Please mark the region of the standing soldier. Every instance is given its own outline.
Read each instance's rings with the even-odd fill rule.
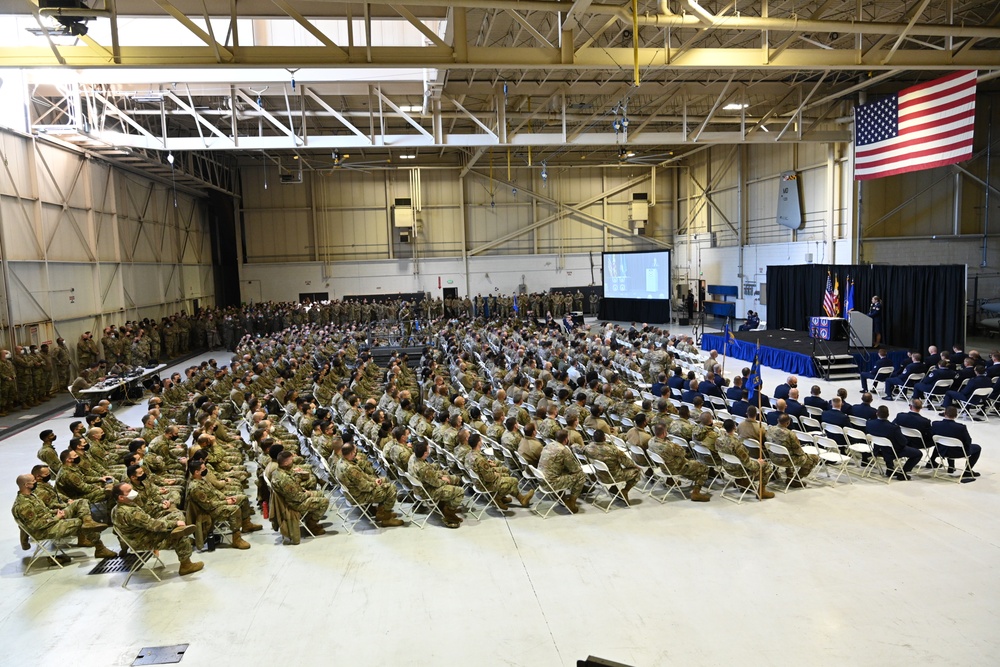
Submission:
[[[77,362],[79,369],[89,368],[99,357],[99,350],[91,332],[88,331],[81,335],[77,345]]]
[[[592,291],[589,298],[590,308],[590,312],[592,316],[597,317],[599,310],[599,302],[600,298],[596,292],[597,291]]]
[[[573,310],[582,313],[584,309],[584,296],[582,292],[578,289],[574,295],[573,302]]]
[[[61,392],[66,390],[70,383],[71,363],[70,355],[64,339],[61,337],[56,338],[56,347],[52,355],[52,359],[54,380],[53,389],[56,393]]]
[[[0,348],[0,417],[7,415],[9,411],[15,409],[15,401],[18,394],[16,380],[16,371],[11,359],[11,354],[8,350]]]
[[[18,392],[18,397],[23,407],[28,408],[37,404],[31,369],[31,363],[28,359],[27,354],[28,350],[21,346],[15,346],[15,353],[12,360],[16,373]]]
[[[52,379],[50,362],[47,345],[43,345],[44,352],[34,345],[31,345],[29,359],[32,364],[32,376],[36,391],[37,400],[41,402],[48,399],[51,394]]]

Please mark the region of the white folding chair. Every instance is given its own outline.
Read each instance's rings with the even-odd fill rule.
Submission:
[[[720,493],[721,497],[725,498],[739,505],[747,494],[751,494],[757,499],[759,481],[746,470],[739,458],[731,454],[721,452],[717,453],[722,463],[719,468],[723,477],[726,481]],[[731,489],[739,493],[737,498],[726,496],[726,492]],[[742,487],[738,482],[745,479],[748,483]],[[735,474],[731,471],[734,467],[741,472]]]
[[[683,486],[681,482],[681,477],[672,473],[666,468],[666,464],[662,457],[651,450],[647,450],[646,455],[652,465],[653,483],[649,488],[649,496],[663,504],[673,491],[677,491],[681,498],[685,498]],[[662,496],[655,495],[655,489],[657,484],[662,485],[665,490]]]
[[[596,459],[590,459],[590,467],[587,472],[588,476],[592,483],[594,489],[602,490],[608,497],[607,505],[602,507],[598,502],[599,496],[592,499],[592,503],[606,513],[608,513],[616,498],[623,500],[627,506],[630,506],[627,497],[624,496],[623,491],[626,484],[624,481],[616,482],[611,475],[610,471],[607,466],[603,461]]]
[[[964,471],[958,471],[957,477],[953,477],[954,481],[962,482],[963,476],[963,472],[971,470],[968,452],[965,448],[964,444],[960,439],[937,435],[932,437],[936,446],[938,455],[943,459],[964,461]],[[942,477],[952,477],[953,473],[948,472],[949,466],[945,465],[946,461],[941,461],[941,465],[934,470],[933,478]]]
[[[923,434],[918,430],[913,428],[900,426],[901,433],[910,440],[918,442],[920,444],[913,445],[921,450],[925,456],[929,461],[934,450],[934,446],[932,443],[929,447],[923,439]],[[914,469],[915,472],[919,467]]]
[[[924,401],[927,406],[935,410],[939,409],[940,405],[944,398],[946,393],[953,384],[953,380],[946,379],[935,382],[934,386],[924,395]]]
[[[534,466],[528,465],[525,469],[526,473],[537,483],[536,494],[538,501],[532,505],[531,511],[545,519],[553,512],[556,507],[561,506],[565,508],[568,512],[572,514],[564,499],[565,490],[558,490],[553,488],[542,472]],[[550,501],[547,509],[542,513],[543,498]]]
[[[867,434],[857,429],[845,427],[844,434],[848,443],[848,453],[861,469],[861,477],[867,477],[874,471],[881,471],[881,466],[880,459],[874,454]]]
[[[988,421],[988,415],[986,410],[988,406],[987,399],[994,389],[991,387],[984,387],[975,390],[968,400],[959,399],[955,401],[959,411],[958,417],[966,417],[971,421]],[[981,420],[976,418],[981,416]]]
[[[118,529],[114,522],[117,505],[111,510],[112,529],[122,546],[135,556],[125,579],[122,584],[122,588],[127,588],[127,585],[134,574],[145,567],[154,577],[158,581],[162,581],[154,566],[154,562],[161,569],[165,568],[165,565],[159,557],[157,550],[140,550],[135,548],[124,536]]]
[[[891,451],[892,468],[890,469],[887,463],[884,469],[885,480],[887,484],[891,482],[896,474],[905,474],[903,469],[906,460],[895,455],[893,444],[889,438],[882,436],[873,436],[869,435],[869,439],[874,455],[880,456],[885,460],[886,449]]]
[[[846,475],[849,483],[853,484],[849,471],[849,467],[852,461],[851,457],[841,453],[840,448],[836,441],[830,438],[822,436],[816,436],[814,439],[819,455],[821,464],[825,473],[828,478],[830,477],[830,469],[832,468],[836,471],[837,475],[831,482],[837,483],[842,475]]]
[[[804,485],[807,479],[802,477],[799,471],[799,467],[795,465],[791,458],[790,453],[786,447],[772,442],[764,442],[773,465],[792,471],[788,476],[788,480],[783,489],[783,493],[787,493],[790,488],[792,483],[796,481]]]
[[[59,558],[71,559],[64,549],[71,547],[75,536],[71,535],[64,538],[54,539],[37,537],[27,530],[21,521],[14,517],[18,528],[28,536],[30,543],[35,543],[35,548],[22,574],[27,575],[34,564],[41,559],[45,558],[49,559],[49,565],[54,564],[61,569],[64,567]]]
[[[409,516],[410,520],[420,528],[423,529],[433,514],[437,513],[443,521],[444,515],[439,503],[435,500],[420,480],[408,472],[404,472],[402,478],[405,479],[413,495],[414,501],[411,505]],[[428,510],[427,511],[422,522],[417,519],[417,509],[421,506]]]

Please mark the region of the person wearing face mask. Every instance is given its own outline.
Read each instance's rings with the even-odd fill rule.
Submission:
[[[277,467],[271,474],[270,480],[274,494],[280,498],[283,504],[294,512],[305,516],[305,524],[310,533],[317,536],[326,532],[319,523],[329,508],[329,500],[322,491],[311,491],[304,489],[297,475],[293,473],[294,455],[289,451],[281,451],[277,456]],[[286,521],[281,533],[293,543],[297,543],[297,518],[291,517],[296,521]]]
[[[210,515],[213,521],[226,521],[232,530],[232,546],[238,549],[249,549],[251,545],[242,539],[242,533],[261,530],[262,526],[251,522],[250,518],[253,512],[246,496],[241,494],[227,496],[213,487],[205,478],[207,474],[207,466],[203,460],[193,460],[187,465],[191,478],[187,488],[186,498],[188,503],[193,503],[196,509],[202,513]]]
[[[150,477],[141,460],[136,460],[135,456],[131,454],[127,472],[128,480],[138,494],[135,502],[153,518],[164,519],[175,522],[184,519],[184,513],[178,508],[178,498],[174,496],[168,496],[166,492],[173,491],[165,487],[158,486]]]
[[[102,516],[106,516],[107,510],[107,492],[113,479],[109,476],[100,476],[85,473],[80,467],[82,460],[79,453],[73,449],[67,449],[60,453],[61,470],[56,483],[56,489],[64,498],[71,499],[82,498],[88,500],[94,509]]]
[[[191,562],[194,545],[191,535],[195,532],[195,526],[186,524],[182,519],[172,520],[151,517],[136,501],[139,494],[129,483],[115,484],[111,491],[116,507],[113,517],[115,528],[133,548],[144,550],[173,549],[180,562],[179,574],[183,576],[199,571],[204,568],[204,562]]]
[[[16,371],[11,359],[12,355],[7,349],[0,348],[0,417],[5,416],[11,411],[15,409],[16,398],[17,394]]]
[[[32,367],[27,355],[28,349],[19,345],[15,347],[13,359],[12,360],[15,370],[18,390],[18,394],[22,407],[27,408],[36,406],[39,402],[36,397],[34,384],[31,371]]]
[[[36,539],[62,539],[76,535],[81,546],[95,546],[94,556],[101,559],[115,557],[115,553],[104,546],[100,537],[100,532],[107,528],[106,524],[95,522],[86,503],[71,503],[63,509],[51,509],[34,493],[36,478],[31,473],[16,477],[18,492],[12,510],[13,515],[29,534]],[[22,548],[26,543],[22,538]]]
[[[52,470],[58,473],[60,466],[59,456],[53,445],[57,437],[51,429],[45,429],[38,435],[43,444],[37,453],[37,458],[45,464]]]
[[[52,351],[53,385],[53,390],[57,393],[65,391],[70,382],[71,363],[71,359],[69,351],[63,338],[60,337],[56,339],[56,346]]]
[[[163,433],[152,440],[147,447],[148,452],[157,456],[162,460],[164,468],[162,473],[174,477],[186,475],[187,456],[185,456],[186,450],[179,435],[179,428],[175,425],[169,425],[164,429]]]

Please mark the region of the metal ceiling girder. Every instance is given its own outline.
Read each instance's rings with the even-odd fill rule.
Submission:
[[[515,147],[584,147],[617,146],[613,132],[582,133],[569,141],[559,132],[547,133],[523,133],[511,138],[507,144],[502,144],[492,136],[482,133],[444,135],[444,143],[437,143],[432,136],[411,134],[377,135],[373,144],[366,138],[344,135],[312,135],[307,145],[293,143],[287,136],[240,136],[238,145],[232,139],[220,140],[212,145],[210,151],[223,150],[341,149],[383,147],[401,148],[486,147],[510,146]],[[759,133],[744,138],[741,131],[704,131],[695,143],[682,132],[645,132],[629,145],[646,146],[751,143],[775,143],[773,136]],[[112,132],[90,134],[94,138],[113,146],[159,150],[188,151],[206,150],[199,137],[169,137],[165,146],[156,138]],[[852,134],[847,130],[825,130],[782,139],[780,143],[814,143],[849,142]]]
[[[473,256],[552,223],[564,217],[575,215],[583,222],[608,229],[621,235],[631,237],[631,231],[616,226],[606,220],[585,212],[583,209],[617,193],[649,180],[652,175],[652,169],[650,172],[616,185],[577,204],[562,203],[522,187],[520,191],[532,198],[557,207],[556,213],[469,250],[467,254]],[[509,187],[516,187],[514,183],[493,177],[476,171],[470,173]],[[646,236],[650,242],[670,249],[670,244]]]

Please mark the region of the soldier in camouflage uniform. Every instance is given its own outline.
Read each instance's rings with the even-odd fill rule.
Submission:
[[[180,562],[179,574],[183,576],[203,569],[204,563],[190,561],[193,550],[193,541],[189,536],[195,532],[195,525],[186,525],[183,520],[174,521],[153,518],[134,502],[136,495],[130,484],[122,483],[114,486],[112,490],[113,499],[117,505],[113,515],[115,528],[133,548],[141,550],[173,549]]]
[[[544,474],[546,480],[553,489],[559,490],[563,489],[567,491],[569,495],[565,499],[566,506],[575,514],[579,511],[576,501],[583,488],[586,478],[579,462],[568,446],[569,436],[567,430],[561,429],[555,435],[555,440],[546,444],[542,451],[537,468]]]
[[[292,469],[294,461],[294,453],[287,451],[283,451],[278,454],[277,460],[278,466],[271,474],[272,489],[290,509],[303,515],[307,529],[314,535],[323,535],[326,531],[318,524],[329,508],[329,500],[322,491],[308,491],[303,488],[297,476],[293,474]]]
[[[7,415],[9,411],[13,410],[18,399],[18,390],[16,376],[16,370],[11,360],[11,354],[8,350],[0,348],[0,417]]]
[[[648,450],[654,453],[663,460],[665,471],[672,475],[680,475],[692,481],[693,485],[690,496],[691,500],[697,502],[708,502],[712,496],[701,492],[701,487],[707,482],[708,470],[707,466],[701,462],[687,459],[685,449],[679,445],[667,439],[666,424],[660,423],[654,427],[654,437],[648,442]]]
[[[77,362],[80,369],[88,368],[92,364],[99,359],[99,352],[97,344],[91,332],[88,331],[81,335],[77,345]]]
[[[56,341],[56,346],[52,354],[53,376],[53,389],[56,393],[66,391],[71,381],[71,360],[69,351],[63,338],[59,337]]]
[[[27,354],[28,350],[21,346],[15,346],[15,352],[12,361],[15,369],[17,381],[18,393],[17,397],[22,405],[26,408],[32,407],[38,403],[36,396],[32,373],[32,366]]]
[[[356,461],[357,450],[353,443],[345,443],[341,451],[341,456],[335,468],[335,478],[350,495],[354,502],[361,505],[378,504],[376,520],[382,527],[401,526],[402,522],[392,510],[395,503],[398,490],[396,486],[384,478],[377,477],[363,470]]]
[[[742,464],[742,469],[737,466],[722,462],[728,472],[738,478],[736,483],[741,488],[745,488],[749,485],[761,485],[760,498],[765,499],[774,498],[774,493],[765,488],[774,471],[773,465],[769,461],[753,459],[736,433],[736,425],[734,420],[728,418],[723,424],[724,433],[718,439],[716,444],[719,454],[727,454],[738,458]],[[743,477],[745,471],[750,475],[750,479]]]
[[[63,509],[51,509],[37,496],[33,493],[36,483],[35,477],[31,473],[16,477],[18,492],[12,510],[13,515],[29,534],[37,540],[52,539],[61,539],[76,535],[81,546],[95,546],[95,558],[101,559],[115,557],[115,553],[105,547],[100,538],[100,531],[106,529],[107,525],[93,521],[88,504],[84,502],[70,503]]]
[[[503,510],[508,509],[507,503],[511,496],[515,496],[522,507],[528,507],[534,493],[533,489],[521,494],[517,479],[510,474],[509,470],[484,455],[481,450],[482,437],[478,432],[473,432],[468,439],[468,446],[471,450],[465,455],[464,462],[467,469],[475,473],[487,491],[492,494],[498,507]]]
[[[414,455],[410,459],[408,465],[408,473],[421,482],[425,490],[438,505],[441,510],[444,524],[450,528],[458,528],[463,520],[456,512],[460,508],[464,494],[462,487],[455,485],[456,479],[452,476],[444,474],[440,467],[428,461],[429,449],[425,441],[421,440],[413,444]]]
[[[766,433],[766,441],[783,446],[789,451],[789,457],[776,460],[772,454],[772,461],[777,465],[785,468],[786,477],[791,478],[793,467],[798,469],[798,478],[806,478],[820,461],[817,455],[805,454],[798,439],[790,429],[791,417],[783,413],[778,419],[778,424],[767,428]],[[804,487],[806,483],[795,480],[789,485],[793,488],[799,488]]]
[[[251,545],[242,539],[242,532],[252,532],[262,529],[262,525],[251,523],[250,518],[253,512],[246,496],[242,494],[226,496],[211,485],[205,478],[208,471],[206,463],[202,460],[191,460],[187,466],[191,476],[186,495],[188,502],[194,502],[200,511],[210,515],[214,521],[225,520],[232,530],[232,546],[238,549],[249,549]]]
[[[59,472],[61,465],[58,454],[55,449],[52,443],[58,438],[50,428],[42,431],[39,435],[42,445],[37,454],[37,458],[41,461],[53,471]]]
[[[682,405],[678,410],[678,418],[671,421],[669,428],[669,434],[682,438],[687,442],[691,441],[693,434],[693,425],[689,422],[690,413],[689,409],[686,405]]]
[[[584,448],[588,459],[602,461],[607,467],[612,478],[611,482],[616,483],[624,481],[626,485],[622,491],[622,497],[627,500],[629,491],[636,485],[640,476],[640,470],[633,460],[615,445],[607,441],[604,433],[600,431],[595,431],[593,441]],[[606,482],[610,480],[602,480]]]

